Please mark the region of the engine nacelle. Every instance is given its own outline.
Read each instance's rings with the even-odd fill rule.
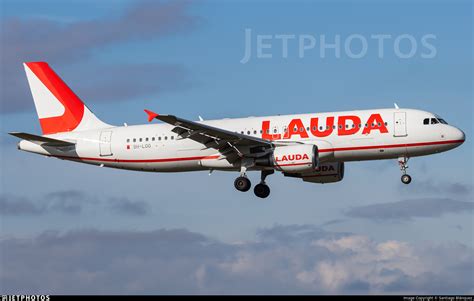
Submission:
[[[302,177],[303,181],[307,182],[318,183],[331,183],[338,182],[342,180],[344,176],[344,162],[337,162],[333,163],[328,163],[322,164],[317,168],[315,172],[308,174],[304,174]]]
[[[268,162],[264,162],[257,160],[257,165],[269,166],[285,173],[310,173],[315,171],[318,165],[318,149],[316,145],[302,144],[301,145],[279,146],[275,148],[268,158]]]
[[[301,173],[297,174],[291,173],[284,173],[285,176],[301,178],[304,182],[319,183],[331,183],[338,182],[342,180],[344,176],[344,162],[336,162],[334,163],[325,163],[321,164],[317,167],[315,171],[308,173]]]

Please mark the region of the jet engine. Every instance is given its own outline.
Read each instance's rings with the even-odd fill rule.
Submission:
[[[255,162],[257,166],[261,166],[272,167],[285,173],[310,173],[315,171],[318,165],[318,150],[317,146],[308,144],[300,144],[302,145],[279,146],[274,149],[272,153],[262,158],[257,158]]]
[[[285,176],[301,178],[304,182],[319,183],[331,183],[338,182],[342,180],[344,176],[344,162],[335,162],[333,163],[325,163],[318,166],[314,171],[307,173],[297,173],[299,174],[292,173],[288,173],[284,172]]]

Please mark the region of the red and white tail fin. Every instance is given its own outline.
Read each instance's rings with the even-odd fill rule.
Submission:
[[[80,99],[45,62],[26,62],[24,65],[25,70],[39,119],[43,134],[44,135],[66,132],[87,130],[107,127],[111,127],[97,118]]]

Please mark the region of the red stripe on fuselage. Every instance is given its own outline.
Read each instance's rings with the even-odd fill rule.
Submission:
[[[216,159],[220,157],[219,155],[211,156],[186,157],[176,158],[153,159],[143,159],[139,160],[135,159],[118,159],[98,158],[82,157],[60,156],[56,156],[52,156],[63,159],[68,159],[86,161],[95,161],[106,162],[129,163],[156,163],[175,162],[184,161],[201,160],[205,160]]]
[[[352,147],[336,148],[324,149],[320,149],[319,152],[345,151],[356,150],[376,149],[383,148],[391,148],[412,147],[426,146],[435,145],[452,144],[457,143],[461,143],[465,141],[463,140],[450,140],[449,141],[445,141],[425,142],[421,143],[399,144],[380,145],[368,146]]]
[[[217,159],[221,156],[217,155],[209,156],[183,157],[177,158],[151,159],[116,159],[100,158],[82,157],[60,156],[51,155],[51,156],[63,159],[79,160],[84,161],[114,162],[121,163],[154,163],[177,162],[181,161],[204,160],[208,160]],[[371,146],[349,147],[343,148],[321,149],[318,151],[321,152],[341,151],[360,150],[386,148],[410,147],[414,147],[434,145],[438,145],[460,143],[464,142],[464,140],[452,140],[448,141],[444,141],[426,142],[421,143],[401,144],[383,145]],[[292,165],[298,165],[309,164],[311,163],[297,163]],[[287,165],[278,165],[281,166],[289,166]]]

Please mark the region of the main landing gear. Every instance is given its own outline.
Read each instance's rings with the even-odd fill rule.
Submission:
[[[244,192],[248,191],[251,187],[251,183],[249,179],[248,179],[245,174],[244,176],[237,177],[235,181],[234,180],[234,185],[237,190]]]
[[[264,198],[268,197],[270,193],[270,189],[268,185],[266,185],[265,180],[267,176],[274,173],[274,170],[263,170],[261,173],[261,182],[257,185],[255,186],[254,191],[254,192],[257,197]]]
[[[401,179],[402,183],[406,184],[410,184],[412,180],[411,176],[406,173],[406,170],[408,167],[407,163],[409,159],[408,157],[401,157],[397,159],[401,170],[403,174],[401,177]]]
[[[261,173],[261,182],[254,187],[254,192],[257,197],[264,198],[268,197],[270,193],[270,189],[268,185],[266,185],[265,180],[267,176],[274,173],[274,170],[263,170]],[[234,185],[236,189],[242,192],[244,192],[248,191],[251,187],[251,183],[247,176],[245,172],[246,170],[244,167],[241,171],[241,175],[234,181]]]

